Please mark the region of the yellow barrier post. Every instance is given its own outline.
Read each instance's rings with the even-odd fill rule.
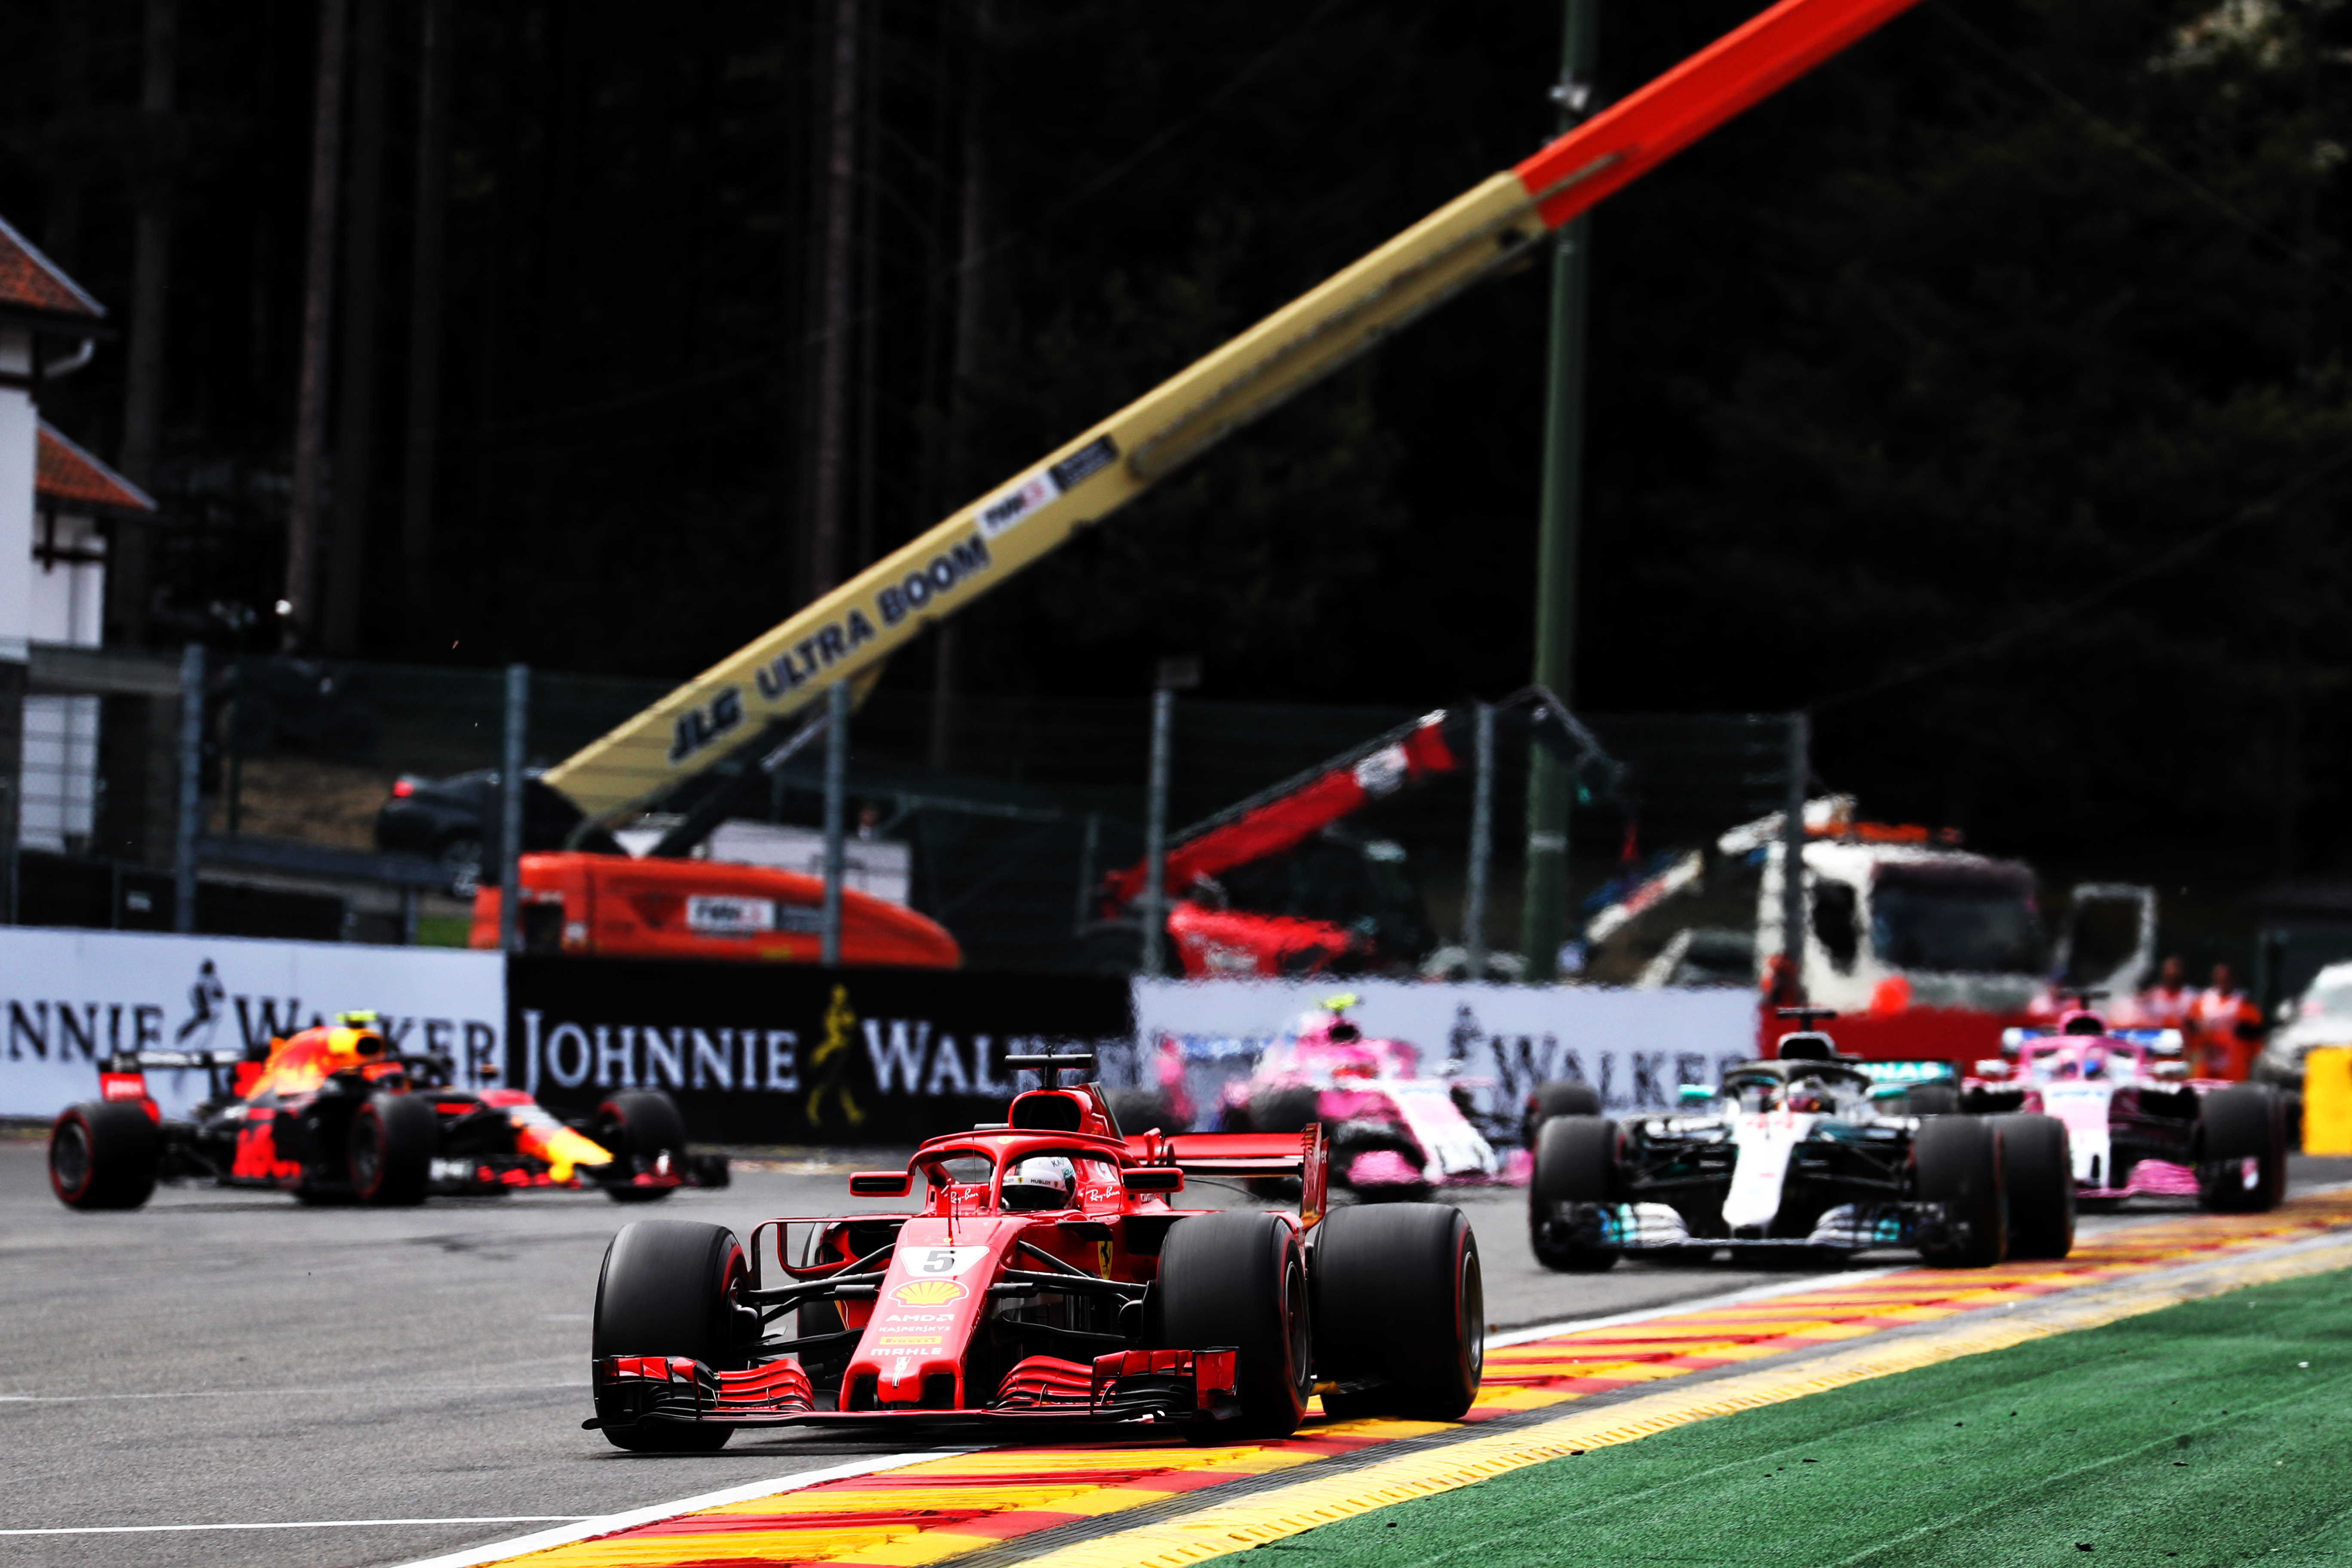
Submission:
[[[2326,1047],[2311,1049],[2305,1061],[2303,1148],[2306,1153],[2323,1155],[2352,1155],[2352,1047]]]

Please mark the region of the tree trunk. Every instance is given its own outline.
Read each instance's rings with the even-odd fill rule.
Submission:
[[[342,335],[331,550],[322,640],[325,652],[349,658],[359,652],[368,511],[372,487],[387,39],[385,0],[356,0],[353,47],[351,193],[344,215]]]
[[[54,0],[54,16],[58,48],[55,81],[57,119],[68,122],[70,136],[83,135],[89,105],[89,7],[87,0]],[[72,178],[59,178],[52,184],[42,239],[44,251],[69,274],[78,268],[83,206],[81,186]]]
[[[430,618],[429,565],[436,459],[437,407],[441,353],[451,55],[450,0],[425,0],[424,11],[411,298],[402,549],[404,594],[411,627],[422,629]]]
[[[344,0],[320,0],[312,159],[289,533],[281,630],[281,645],[290,651],[309,646],[320,626],[315,594],[324,480],[323,468],[331,353],[329,337],[332,317],[346,16]]]
[[[171,224],[167,191],[153,181],[138,194],[121,468],[131,481],[152,491],[155,486],[165,374]],[[112,613],[106,616],[108,640],[130,647],[144,646],[150,592],[152,535],[144,523],[127,522],[112,530],[106,583]],[[141,110],[152,121],[169,116],[174,109],[178,0],[146,0]]]
[[[979,374],[985,318],[988,235],[986,168],[982,108],[986,56],[993,19],[992,0],[972,0],[973,60],[965,106],[958,265],[951,379],[948,478],[951,506],[962,504],[978,482],[972,453],[973,387]],[[953,715],[960,671],[958,626],[952,618],[940,621],[936,638],[929,761],[933,769],[945,769],[952,759]]]
[[[857,91],[862,8],[859,0],[835,0],[833,53],[824,153],[822,234],[816,317],[819,340],[814,388],[814,442],[808,556],[812,594],[822,594],[841,581],[845,489],[845,473],[848,429],[848,386],[852,347],[852,258],[856,202]]]

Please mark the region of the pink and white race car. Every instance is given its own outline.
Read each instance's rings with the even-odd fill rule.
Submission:
[[[2061,1015],[2055,1031],[2014,1027],[2003,1033],[2002,1058],[1979,1060],[1963,1084],[1960,1110],[1972,1112],[2028,1111],[2054,1116],[2066,1126],[2078,1201],[2118,1201],[2136,1196],[2195,1197],[2207,1208],[2240,1212],[2268,1210],[2284,1196],[2288,1134],[2285,1103],[2272,1086],[2189,1079],[2176,1029],[2112,1029],[2103,1016],[2079,1005]]]
[[[1418,1198],[1440,1185],[1525,1184],[1531,1159],[1523,1148],[1499,1154],[1471,1120],[1473,1091],[1486,1085],[1463,1077],[1422,1077],[1419,1050],[1408,1042],[1367,1037],[1345,1014],[1358,998],[1342,994],[1303,1017],[1294,1037],[1268,1047],[1251,1076],[1228,1083],[1222,1093],[1218,1127],[1226,1131],[1293,1132],[1319,1121],[1331,1147],[1331,1179],[1366,1199]]]

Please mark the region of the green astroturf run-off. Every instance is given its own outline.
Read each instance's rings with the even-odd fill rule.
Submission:
[[[2352,1565],[2352,1274],[2334,1273],[2227,1294],[2095,1329],[1874,1380],[1538,1465],[1420,1501],[1379,1510],[1258,1548],[1258,1560],[1371,1568],[1581,1564],[1963,1565],[1968,1568],[2062,1563]]]

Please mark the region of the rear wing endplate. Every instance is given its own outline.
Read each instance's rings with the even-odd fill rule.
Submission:
[[[1165,1140],[1170,1158],[1187,1176],[1294,1179],[1301,1182],[1300,1215],[1303,1225],[1317,1225],[1325,1212],[1328,1176],[1328,1145],[1319,1121],[1297,1133],[1230,1133],[1179,1134]]]

